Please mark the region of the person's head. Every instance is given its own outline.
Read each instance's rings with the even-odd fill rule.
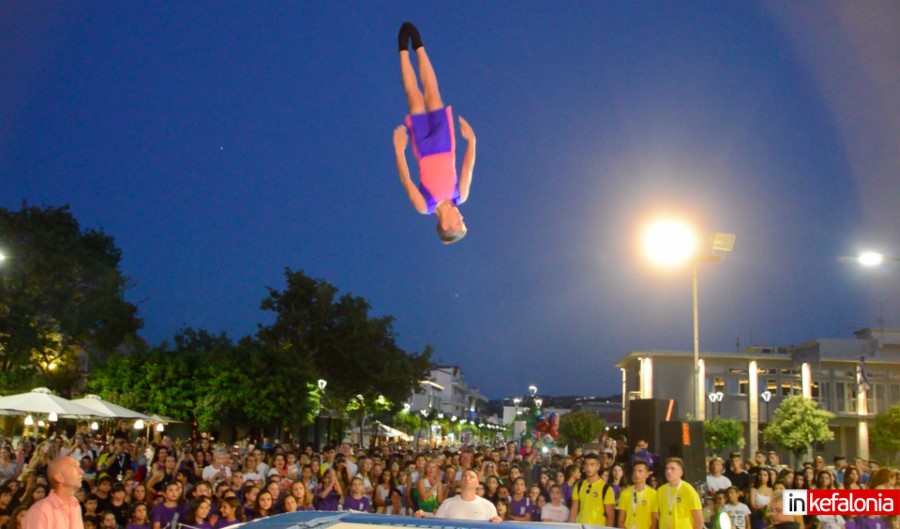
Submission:
[[[104,511],[99,516],[100,527],[103,529],[116,529],[116,521],[115,516],[112,512]]]
[[[513,494],[517,497],[521,497],[526,491],[526,484],[524,478],[518,477],[512,481],[512,490]]]
[[[179,485],[175,482],[171,482],[166,485],[164,492],[164,498],[167,503],[176,503],[180,496],[180,489]]]
[[[99,498],[94,494],[89,494],[86,498],[84,502],[84,507],[86,512],[91,513],[95,513],[99,503]]]
[[[833,487],[833,477],[830,471],[826,470],[819,470],[816,475],[816,489],[829,489]]]
[[[532,485],[528,490],[528,497],[534,502],[536,503],[537,497],[541,495],[541,487],[538,485]]]
[[[496,506],[497,512],[499,517],[505,520],[510,519],[509,504],[507,500],[503,499],[498,499]]]
[[[351,481],[351,493],[355,495],[359,495],[363,493],[363,479],[358,476]]]
[[[509,475],[509,481],[512,482],[519,478],[522,474],[520,469],[518,466],[514,465],[513,466],[509,468],[508,477]]]
[[[623,467],[619,464],[614,464],[610,469],[611,482],[617,485],[624,485],[624,480],[625,472]]]
[[[133,502],[142,501],[146,501],[146,486],[142,483],[136,483],[132,491],[131,497]]]
[[[200,496],[191,501],[186,517],[188,524],[200,524],[204,522],[209,515],[212,507],[211,499],[204,496]]]
[[[731,486],[726,489],[727,500],[730,504],[735,505],[738,503],[739,497],[739,489],[735,486]]]
[[[496,475],[491,475],[486,478],[485,483],[486,491],[491,494],[497,493],[500,484],[498,479]]]
[[[551,502],[555,505],[559,503],[563,499],[563,494],[560,486],[555,485],[550,488],[550,496]]]
[[[235,497],[226,497],[228,498],[223,498],[220,504],[220,513],[223,519],[228,520],[243,520],[243,511],[237,498]]]
[[[282,504],[281,506],[282,512],[288,513],[289,512],[295,512],[298,508],[298,502],[296,498],[292,495],[286,495],[282,500]]]
[[[836,469],[844,469],[847,465],[847,457],[839,455],[833,457],[833,464]]]
[[[80,488],[82,484],[83,471],[77,460],[67,456],[63,456],[55,459],[50,462],[47,468],[47,475],[54,490],[61,495],[72,495],[76,489]]]
[[[634,484],[638,485],[645,484],[650,473],[649,466],[647,462],[638,460],[633,463],[632,468],[632,480]]]
[[[301,505],[304,505],[307,494],[306,486],[304,484],[301,480],[297,480],[292,482],[290,491],[292,496],[294,496],[299,501]]]
[[[581,471],[579,465],[571,464],[566,467],[564,477],[564,481],[569,482],[567,481],[580,479],[581,475]]]
[[[584,472],[586,478],[592,478],[598,475],[600,467],[600,459],[598,455],[593,453],[586,454],[583,459],[584,461]]]
[[[807,488],[807,482],[806,484],[805,474],[802,472],[796,472],[794,475],[792,486],[791,488],[796,489],[803,489]]]
[[[270,480],[266,486],[266,490],[271,494],[273,498],[279,498],[281,491],[281,486],[278,480],[274,479],[275,480]]]
[[[667,482],[674,485],[681,481],[683,474],[683,459],[676,457],[671,457],[665,460],[665,475]]]
[[[267,515],[271,513],[274,502],[274,499],[269,491],[265,490],[259,492],[256,498],[255,507],[256,513],[262,515]]]
[[[760,468],[757,473],[756,480],[754,486],[757,488],[765,487],[769,486],[771,480],[769,471],[765,468]]]
[[[451,244],[457,242],[466,236],[467,229],[460,211],[451,201],[444,201],[439,204],[435,211],[437,218],[436,230],[442,243],[447,244]],[[515,449],[515,445],[513,445],[513,450]]]
[[[846,488],[851,485],[859,483],[859,472],[856,467],[850,466],[845,469],[844,476],[844,487]]]
[[[131,510],[130,519],[137,525],[143,524],[147,520],[148,514],[148,507],[146,502],[142,501],[138,501],[131,504]]]
[[[770,466],[774,467],[779,465],[779,459],[778,454],[774,451],[769,451],[766,457],[766,464]]]
[[[710,461],[709,465],[709,469],[710,473],[714,476],[718,476],[722,473],[724,466],[723,460],[719,457],[713,457]]]

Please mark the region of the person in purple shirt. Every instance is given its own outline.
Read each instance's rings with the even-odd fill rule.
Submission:
[[[363,494],[363,481],[361,477],[358,476],[353,478],[351,485],[350,495],[345,498],[343,504],[344,510],[351,510],[365,512],[371,512],[371,499]]]
[[[513,482],[513,493],[509,500],[510,506],[510,516],[513,521],[531,521],[531,517],[534,507],[531,501],[526,494],[526,484],[524,478],[518,477]]]
[[[146,503],[147,502],[139,501],[132,505],[130,520],[126,524],[124,529],[151,529],[151,525],[148,513],[148,507]]]
[[[317,487],[315,495],[315,506],[317,511],[337,511],[340,500],[343,495],[342,489],[336,478],[335,472],[333,468],[329,468],[325,473],[319,486]]]
[[[164,492],[164,502],[155,505],[151,513],[152,529],[163,529],[167,527],[177,513],[181,517],[181,507],[178,502],[180,486],[177,482],[172,482],[167,484]]]
[[[190,502],[189,507],[183,519],[185,524],[200,529],[212,529],[212,526],[207,519],[212,509],[212,503],[211,499],[205,496],[199,496]]]

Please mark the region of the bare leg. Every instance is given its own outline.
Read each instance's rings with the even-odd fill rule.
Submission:
[[[409,52],[404,50],[400,52],[401,72],[403,85],[408,101],[410,114],[421,114],[425,112],[425,101],[422,93],[419,89],[418,83],[415,72],[411,63]]]
[[[416,49],[416,51],[422,83],[424,90],[425,107],[429,112],[443,108],[444,105],[441,98],[435,73],[424,47],[423,46]]]

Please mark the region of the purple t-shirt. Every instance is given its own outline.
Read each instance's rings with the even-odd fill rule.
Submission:
[[[532,503],[528,497],[523,495],[522,499],[516,500],[513,496],[509,500],[510,507],[509,509],[510,515],[516,517],[531,516],[532,510]]]
[[[360,499],[356,499],[349,495],[344,501],[343,505],[345,510],[352,510],[366,512],[371,512],[371,504],[370,500],[367,496],[363,495]]]
[[[321,490],[317,490],[314,500],[316,510],[321,511],[337,511],[338,509],[339,496],[337,492],[332,489],[323,500],[319,495],[322,491]]]
[[[153,507],[150,518],[152,523],[159,523],[161,528],[168,526],[176,513],[178,513],[180,519],[182,516],[182,508],[179,504],[173,507],[167,507],[163,502]]]

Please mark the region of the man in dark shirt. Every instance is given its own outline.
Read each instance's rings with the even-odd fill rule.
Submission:
[[[741,494],[745,494],[750,486],[750,476],[747,471],[743,469],[743,464],[742,457],[740,452],[733,452],[730,454],[728,467],[724,475],[731,481],[732,485],[738,488]]]

